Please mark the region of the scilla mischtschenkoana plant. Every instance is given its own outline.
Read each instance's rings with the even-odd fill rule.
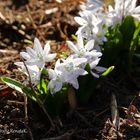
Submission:
[[[114,69],[121,71],[124,75],[125,73],[129,74],[131,73],[133,66],[133,59],[136,53],[138,52],[140,44],[140,6],[136,6],[136,0],[115,0],[113,6],[111,5],[105,6],[103,2],[96,0],[88,0],[87,3],[83,3],[80,7],[81,7],[81,11],[79,13],[80,16],[75,17],[75,20],[80,26],[76,34],[78,37],[80,33],[80,36],[87,42],[93,39],[94,43],[94,49],[102,53],[102,56],[99,65],[106,67],[115,66],[116,68]],[[79,99],[83,102],[87,102],[90,98],[90,96],[93,92],[93,88],[97,87],[92,85],[94,84],[95,85],[99,82],[89,76],[88,76],[81,78],[85,80],[80,80],[80,87],[77,93]],[[76,52],[72,46],[68,43],[69,47],[76,53]],[[98,66],[98,70],[95,67],[93,71],[100,71]],[[97,76],[98,75],[92,73],[96,78]],[[77,43],[77,48],[79,48]]]
[[[121,68],[121,70],[125,72],[130,73],[132,69],[132,61],[135,53],[139,50],[140,42],[140,6],[136,6],[136,4],[137,0],[114,0],[114,5],[108,5],[106,8],[105,5],[101,1],[95,0],[88,0],[87,4],[82,4],[81,7],[80,15],[79,17],[75,17],[75,19],[80,26],[76,34],[77,34],[81,33],[83,37],[87,40],[94,39],[95,41],[95,48],[96,48],[102,52],[103,54],[102,58],[100,62],[101,65],[107,67],[111,65],[117,66],[117,67]]]
[[[26,52],[21,52],[20,54],[24,61],[20,62],[15,62],[15,65],[19,66],[21,71],[25,74],[27,78],[25,82],[23,84],[15,80],[9,78],[3,77],[1,77],[1,80],[7,84],[9,86],[20,92],[25,93],[29,98],[38,103],[38,104],[43,110],[48,117],[49,119],[48,111],[51,116],[55,116],[59,115],[60,111],[61,110],[63,105],[66,100],[67,93],[69,89],[70,88],[79,89],[79,84],[78,80],[79,76],[84,76],[88,75],[88,71],[86,70],[86,66],[89,65],[91,74],[96,77],[100,77],[99,76],[98,74],[93,72],[94,71],[91,70],[96,69],[96,71],[101,72],[105,71],[107,69],[97,66],[97,65],[99,61],[102,54],[102,53],[93,48],[94,44],[94,40],[90,40],[84,45],[83,39],[80,33],[77,38],[77,46],[76,46],[71,42],[69,41],[67,42],[70,47],[76,53],[73,53],[69,56],[66,58],[61,58],[57,59],[55,63],[54,68],[46,68],[46,63],[49,62],[54,61],[55,58],[57,54],[54,53],[52,54],[49,53],[50,49],[50,45],[47,42],[43,50],[40,41],[36,38],[35,37],[34,43],[34,47],[32,48],[28,47],[26,48]]]
[[[139,38],[140,30],[140,6],[136,6],[136,0],[115,0],[114,6],[109,5],[108,7],[104,8],[104,4],[100,1],[96,0],[88,0],[87,3],[82,3],[81,7],[81,11],[79,13],[80,16],[75,17],[75,21],[80,25],[76,34],[76,43],[70,42],[72,41],[67,41],[67,45],[71,50],[72,53],[69,56],[56,59],[58,54],[49,54],[51,48],[48,42],[45,46],[46,47],[42,48],[41,44],[37,38],[34,39],[34,48],[27,47],[25,52],[21,52],[20,54],[23,59],[23,62],[16,62],[15,64],[20,67],[21,71],[26,75],[27,79],[23,84],[19,82],[9,78],[5,77],[1,77],[1,81],[2,81],[12,88],[16,89],[18,91],[26,94],[30,98],[34,101],[38,103],[47,115],[47,111],[52,115],[56,116],[60,114],[60,111],[66,101],[67,97],[67,93],[70,88],[73,88],[79,96],[76,96],[82,99],[80,101],[88,101],[92,92],[98,82],[94,79],[105,76],[116,66],[122,65],[125,68],[122,70],[130,70],[132,65],[132,61],[133,55],[137,52],[140,41],[140,36]],[[55,65],[51,67],[46,67],[46,64],[51,61],[55,61]],[[107,69],[104,67],[110,67]]]

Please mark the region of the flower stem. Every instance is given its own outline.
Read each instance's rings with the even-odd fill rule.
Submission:
[[[77,101],[75,91],[73,87],[71,85],[68,91],[68,99],[70,107],[71,110],[75,110],[77,106]]]

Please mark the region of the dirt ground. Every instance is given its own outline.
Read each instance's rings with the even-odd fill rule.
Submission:
[[[78,106],[77,110],[73,113],[70,113],[69,110],[64,114],[58,118],[53,119],[57,129],[51,129],[47,119],[43,114],[36,104],[31,105],[30,101],[28,101],[28,120],[25,119],[25,108],[26,108],[24,96],[14,90],[11,89],[2,83],[0,83],[0,140],[72,140],[117,140],[115,139],[124,140],[140,140],[140,112],[139,114],[140,106],[140,79],[139,75],[140,69],[140,64],[138,64],[138,71],[129,77],[123,77],[118,74],[117,78],[112,76],[105,78],[98,86],[93,96],[92,102],[85,106]],[[17,67],[13,64],[20,59],[19,52],[24,49],[37,37],[41,40],[42,44],[49,40],[54,52],[69,51],[65,42],[67,39],[72,40],[71,34],[75,34],[78,27],[74,20],[74,16],[78,15],[79,6],[80,0],[65,0],[61,3],[59,3],[54,0],[0,0],[0,76],[7,76],[24,82],[25,77],[20,73]],[[116,123],[117,130],[112,123],[112,111],[115,100],[117,101],[117,106],[119,113],[118,112],[119,117],[115,117],[120,120]],[[112,94],[116,96],[112,99]]]

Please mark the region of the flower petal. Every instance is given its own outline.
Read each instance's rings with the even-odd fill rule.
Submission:
[[[45,57],[45,62],[49,62],[53,60],[56,56],[58,54],[55,53],[53,54],[49,54],[46,56]]]
[[[79,50],[84,49],[84,45],[82,35],[81,37],[81,32],[79,35],[78,33],[77,40],[77,45],[78,49],[81,49]]]
[[[32,48],[28,47],[26,49],[27,53],[31,56],[29,57],[35,58],[36,57],[36,53]]]
[[[82,26],[83,25],[87,24],[87,21],[80,17],[74,17],[74,19],[78,24]]]
[[[100,58],[97,59],[91,63],[90,64],[90,68],[93,69],[94,69],[99,62],[100,60]]]
[[[30,56],[28,53],[24,52],[20,52],[20,54],[23,58],[27,60],[32,58]]]
[[[67,41],[68,47],[73,51],[78,54],[79,54],[79,52],[77,48],[71,41]]]
[[[91,40],[87,42],[85,46],[86,50],[90,51],[91,50],[92,50],[94,46],[94,42],[96,41],[93,40]]]
[[[35,38],[34,41],[34,50],[39,53],[43,53],[43,49],[39,40],[37,39],[39,38]]]
[[[79,88],[79,84],[77,79],[76,78],[74,79],[68,83],[72,84],[72,86],[76,89],[77,89]]]
[[[99,78],[99,75],[95,73],[91,70],[90,72],[94,77]]]
[[[100,73],[105,71],[107,69],[105,68],[100,66],[96,66],[95,69],[97,71]]]
[[[49,79],[53,79],[56,78],[56,74],[54,70],[52,69],[48,69],[48,71]]]
[[[87,59],[85,58],[77,58],[73,59],[73,62],[75,66],[78,66],[87,62]]]
[[[49,52],[50,50],[50,46],[48,41],[45,45],[44,49],[44,53],[46,54],[43,55],[50,53]]]
[[[61,90],[62,86],[62,82],[60,82],[56,80],[51,80],[49,83],[47,89],[48,87],[48,91],[49,89],[52,95],[53,94]]]

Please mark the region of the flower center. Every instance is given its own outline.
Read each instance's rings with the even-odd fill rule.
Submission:
[[[43,55],[41,53],[37,53],[37,58],[38,56],[39,60],[43,61],[44,59],[43,60]]]

